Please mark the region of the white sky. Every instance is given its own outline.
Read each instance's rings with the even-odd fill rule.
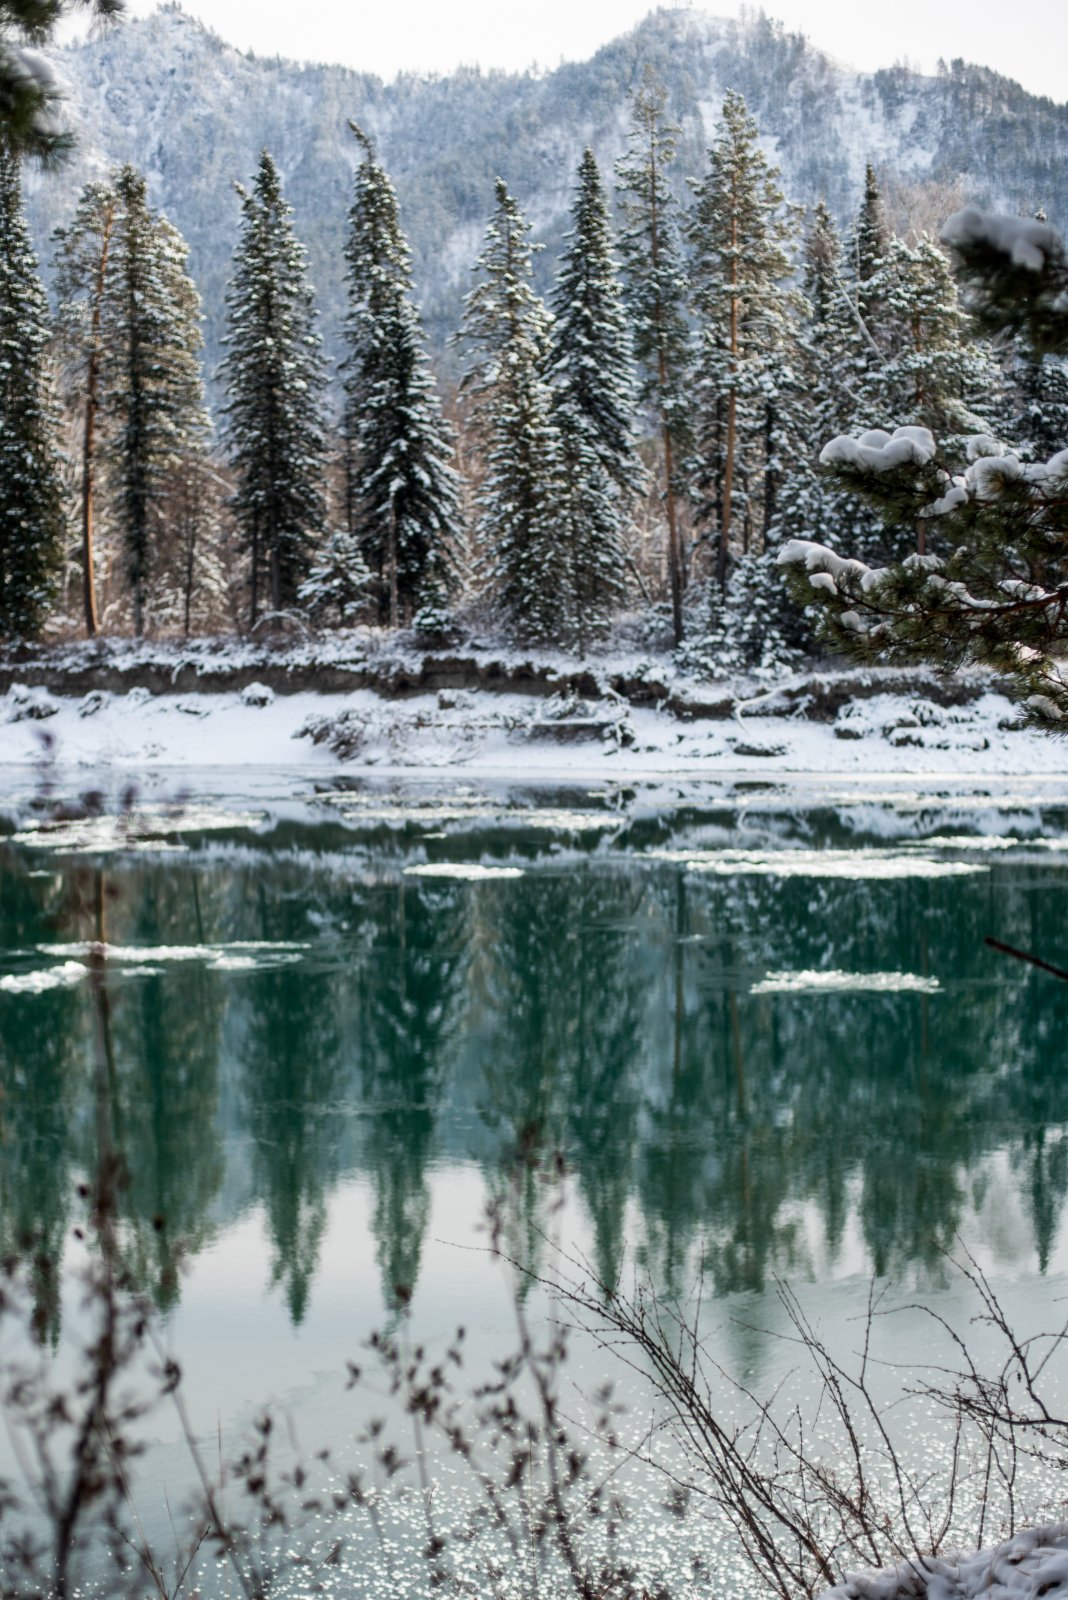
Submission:
[[[391,77],[401,69],[447,72],[462,62],[519,69],[532,65],[555,66],[561,59],[580,60],[639,21],[651,8],[652,0],[370,0],[184,0],[185,7],[234,45],[261,53],[340,63]],[[1063,0],[816,0],[765,0],[766,11],[844,62],[868,70],[905,60],[925,71],[932,70],[939,57],[957,57],[994,67],[1032,91],[1068,101],[1068,4]],[[702,8],[716,15],[739,15],[741,0],[712,0]],[[127,0],[133,15],[153,11],[156,0]]]

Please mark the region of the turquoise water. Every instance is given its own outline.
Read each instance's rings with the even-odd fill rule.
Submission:
[[[815,1291],[832,1316],[849,1314],[872,1273],[897,1286],[948,1293],[946,1255],[962,1239],[990,1272],[1041,1296],[1068,1260],[1068,985],[986,947],[987,934],[1068,966],[1063,910],[1068,882],[1068,810],[1033,798],[842,796],[813,805],[765,788],[653,806],[628,793],[406,793],[354,788],[240,814],[206,803],[134,808],[123,820],[22,809],[0,839],[0,1239],[38,1263],[36,1321],[45,1343],[60,1348],[80,1312],[71,1281],[78,1184],[112,1153],[130,1174],[120,1202],[130,1257],[184,1363],[197,1426],[237,1429],[266,1395],[287,1396],[317,1439],[340,1428],[330,1377],[368,1334],[410,1303],[415,1326],[434,1339],[464,1320],[487,1359],[507,1322],[506,1296],[479,1229],[488,1197],[509,1194],[519,1251],[544,1266],[547,1232],[582,1250],[604,1282],[636,1269],[666,1295],[685,1294],[699,1271],[710,1302],[768,1310],[777,1276]],[[766,1338],[730,1325],[722,1346],[750,1377],[774,1376],[778,1358]],[[87,978],[91,945],[104,945],[102,985]],[[160,1424],[162,1475],[176,1432]]]

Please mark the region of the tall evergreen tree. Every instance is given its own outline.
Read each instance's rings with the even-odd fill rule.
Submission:
[[[870,369],[865,387],[867,417],[881,426],[913,424],[927,427],[947,441],[953,434],[976,432],[981,425],[993,426],[1008,415],[1000,404],[1004,391],[999,369],[988,350],[977,344],[973,324],[962,306],[946,255],[928,236],[922,236],[914,247],[895,237],[873,282],[878,282],[890,327],[883,363]]]
[[[554,642],[570,636],[573,617],[573,594],[566,546],[561,537],[560,499],[561,487],[560,443],[553,415],[552,393],[545,376],[549,344],[549,316],[533,285],[530,228],[503,180],[496,180],[496,206],[487,228],[483,252],[475,266],[476,282],[466,301],[462,337],[477,356],[463,383],[474,399],[474,420],[484,455],[485,476],[478,495],[480,540],[488,558],[488,578],[511,631],[533,642]]]
[[[80,508],[84,614],[87,636],[94,637],[99,627],[96,575],[96,504],[103,379],[102,372],[111,307],[107,292],[112,279],[109,269],[118,213],[118,198],[113,184],[93,181],[82,190],[69,226],[56,230],[55,286],[58,303],[57,327],[68,403],[75,411],[80,410]]]
[[[858,533],[873,519],[853,498],[844,496],[818,465],[818,453],[827,439],[850,429],[865,404],[862,385],[867,366],[860,344],[862,339],[851,289],[845,281],[842,244],[833,217],[822,199],[812,210],[805,236],[802,263],[802,284],[806,305],[798,341],[798,369],[805,407],[805,427],[767,534],[769,542],[796,537],[815,538],[854,555]]]
[[[571,565],[577,642],[583,649],[588,638],[603,632],[623,596],[626,552],[624,541],[632,504],[644,478],[632,431],[635,397],[629,330],[613,260],[607,201],[594,155],[588,148],[582,158],[567,247],[561,261],[553,296],[551,376],[554,386],[554,412],[562,450],[568,552]]]
[[[199,294],[186,270],[188,249],[177,230],[162,215],[148,208],[144,176],[128,165],[117,176],[118,223],[110,259],[112,307],[103,376],[110,426],[107,448],[113,514],[121,532],[124,566],[132,600],[135,634],[143,633],[152,570],[158,558],[157,545],[164,518],[167,480],[186,450],[200,446],[207,431],[199,354],[202,343]]]
[[[699,516],[714,523],[717,554],[716,572],[721,592],[725,591],[735,519],[742,522],[742,548],[747,554],[764,517],[773,515],[784,415],[796,384],[793,347],[799,300],[791,285],[793,267],[788,250],[796,232],[773,169],[760,148],[757,128],[741,96],[731,91],[724,102],[722,132],[710,150],[708,175],[695,186],[695,201],[688,228],[693,254],[693,303],[698,322],[698,349],[695,375]]]
[[[624,221],[620,244],[633,331],[634,353],[641,373],[640,398],[652,408],[660,435],[663,457],[673,634],[676,644],[682,641],[685,565],[678,505],[678,477],[688,438],[689,398],[687,391],[689,340],[685,311],[687,284],[678,231],[677,200],[672,191],[668,169],[675,158],[677,130],[664,123],[665,90],[648,70],[634,101],[634,120],[627,154],[617,165],[617,190]]]
[[[395,627],[424,605],[440,606],[457,582],[457,550],[461,540],[459,480],[451,464],[455,446],[435,392],[418,314],[412,301],[411,253],[400,227],[395,192],[367,137],[352,123],[364,154],[355,179],[355,193],[346,248],[348,304],[346,324],[345,397],[342,426],[345,449],[347,522],[378,582],[378,619]]]
[[[57,419],[52,405],[46,351],[49,334],[47,306],[22,209],[18,160],[0,136],[0,636],[21,637],[33,633],[45,618],[54,591],[63,552],[64,531]]]
[[[220,369],[226,385],[225,431],[237,484],[231,503],[241,541],[250,561],[250,620],[255,625],[265,600],[277,612],[295,603],[316,547],[325,532],[326,502],[324,491],[325,447],[322,417],[324,374],[312,291],[307,281],[305,252],[292,230],[291,209],[283,198],[278,170],[270,154],[264,149],[251,192],[238,185],[242,211],[240,237],[227,296],[228,318],[227,353]]]

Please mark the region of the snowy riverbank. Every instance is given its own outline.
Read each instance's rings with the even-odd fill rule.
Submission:
[[[893,686],[845,699],[833,713],[814,719],[802,696],[792,702],[781,692],[733,702],[729,714],[688,719],[654,707],[634,706],[613,692],[594,697],[453,690],[388,697],[367,689],[323,695],[308,691],[282,695],[254,681],[241,690],[154,695],[145,688],[60,695],[41,687],[17,683],[0,696],[0,767],[11,770],[47,766],[135,777],[160,768],[299,768],[312,773],[453,770],[480,777],[541,781],[594,779],[625,780],[673,773],[707,778],[805,773],[936,778],[997,777],[1026,774],[1068,777],[1068,745],[1040,733],[1019,729],[1010,701],[986,690],[965,704],[946,706]]]

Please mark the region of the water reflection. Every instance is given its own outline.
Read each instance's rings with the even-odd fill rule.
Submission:
[[[760,1290],[773,1272],[823,1277],[848,1264],[901,1278],[940,1274],[943,1252],[984,1213],[997,1161],[1005,1162],[1040,1271],[1050,1262],[1068,1191],[1068,987],[989,953],[985,933],[1061,958],[1066,858],[1055,851],[939,846],[940,859],[969,861],[967,875],[819,876],[691,868],[695,852],[737,843],[735,817],[644,818],[625,836],[568,824],[560,837],[513,822],[434,841],[418,830],[356,833],[339,822],[192,844],[185,853],[84,858],[0,843],[0,971],[15,979],[0,996],[0,1249],[33,1260],[40,1336],[59,1336],[59,1266],[74,1184],[116,1149],[129,1167],[123,1219],[141,1278],[164,1309],[181,1295],[180,1264],[255,1204],[263,1208],[271,1255],[263,1270],[298,1325],[309,1309],[329,1199],[344,1178],[366,1178],[383,1303],[394,1308],[412,1294],[428,1247],[429,1176],[437,1166],[477,1165],[492,1196],[519,1158],[562,1152],[590,1217],[596,1268],[608,1280],[632,1247],[665,1289],[682,1288],[697,1251],[718,1294]],[[766,973],[902,973],[938,981],[935,992],[782,989],[752,993]],[[764,822],[764,844],[876,848],[830,815]],[[36,990],[21,980],[92,941],[122,950],[101,979]],[[523,875],[483,881],[403,875],[403,865],[436,857],[520,861]],[[521,1196],[521,1248],[537,1258],[546,1188],[533,1178]]]

